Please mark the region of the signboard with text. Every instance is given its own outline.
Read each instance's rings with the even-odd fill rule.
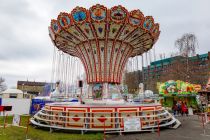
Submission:
[[[11,123],[15,126],[19,126],[20,122],[20,115],[16,115],[18,114],[14,115],[13,119],[13,123]]]
[[[141,129],[141,127],[140,118],[134,117],[128,117],[124,118],[124,131],[140,131]]]

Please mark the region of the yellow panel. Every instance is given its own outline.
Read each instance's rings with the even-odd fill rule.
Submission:
[[[94,108],[89,111],[92,113],[91,119],[90,119],[92,124],[89,126],[92,128],[104,128],[105,125],[105,128],[113,128],[115,127],[114,122],[115,124],[115,119],[113,118],[105,118],[108,117],[114,117],[114,115],[115,109],[113,108]],[[105,124],[104,122],[105,120]]]

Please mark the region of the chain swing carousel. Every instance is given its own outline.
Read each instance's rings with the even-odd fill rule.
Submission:
[[[72,65],[72,59],[79,58],[79,59],[83,65],[86,76],[86,81],[88,85],[88,88],[85,93],[82,92],[82,99],[84,104],[65,102],[58,102],[46,104],[31,120],[32,124],[42,127],[46,127],[60,129],[91,131],[107,131],[111,130],[120,131],[138,131],[151,130],[159,126],[162,127],[178,127],[181,123],[169,113],[159,104],[133,104],[125,102],[122,97],[119,88],[122,78],[122,74],[125,66],[129,58],[141,55],[151,49],[157,40],[160,33],[159,28],[159,24],[155,23],[152,16],[144,16],[140,10],[135,10],[128,12],[123,6],[115,6],[110,9],[98,4],[93,6],[88,10],[81,7],[77,7],[72,10],[71,13],[65,13],[63,12],[59,14],[57,20],[52,20],[49,29],[49,34],[55,47],[60,50],[59,52],[71,56],[67,60],[63,62],[63,67],[57,67],[56,72],[66,68],[66,71],[62,77],[68,81],[70,74],[64,75],[69,70],[74,69],[74,65]],[[127,118],[135,118],[138,120],[135,128],[130,126],[124,121],[129,119]],[[66,90],[64,91],[67,93],[70,91]],[[76,71],[79,71],[78,66]],[[68,83],[63,86],[67,86]]]

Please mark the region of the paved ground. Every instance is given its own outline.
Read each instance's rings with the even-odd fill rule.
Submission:
[[[167,129],[161,130],[160,135],[160,137],[158,137],[157,133],[149,133],[151,132],[145,133],[140,133],[131,134],[129,133],[121,135],[123,136],[115,135],[110,135],[109,138],[106,139],[111,140],[210,140],[210,123],[206,125],[206,135],[203,135],[203,129],[201,121],[201,117],[199,120],[197,116],[191,116],[189,117],[178,117],[178,118],[182,124],[178,129]]]

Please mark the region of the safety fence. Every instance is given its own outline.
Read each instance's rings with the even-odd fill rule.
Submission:
[[[103,131],[105,137],[105,134],[110,133],[117,133],[121,134],[124,132],[129,132],[152,131],[156,131],[158,132],[158,136],[160,136],[160,127],[164,127],[165,126],[169,127],[175,124],[177,120],[167,111],[162,109],[157,110],[137,111],[129,111],[130,116],[128,115],[124,116],[122,113],[116,112],[106,113],[108,112],[75,112],[77,113],[72,112],[70,113],[67,111],[51,110],[44,108],[35,115],[31,120],[31,122],[35,125],[41,126],[44,127],[48,127],[51,129],[49,130],[57,129],[80,130],[82,134],[88,131]]]
[[[208,112],[203,113],[197,114],[199,119],[200,117],[201,119],[203,131],[203,134],[201,135],[209,136],[210,136],[210,135],[206,135],[206,126],[210,121],[210,113]]]
[[[12,109],[12,106],[0,106],[0,112],[4,115],[0,117],[0,130],[3,130],[0,133],[0,135],[6,135],[5,131],[7,127],[9,127],[13,126],[26,129],[25,132],[25,138],[28,139],[28,135],[29,123],[30,116],[28,115],[11,115],[10,113],[10,122],[8,116],[8,111],[9,113]],[[22,121],[24,117],[25,120],[26,118],[26,122],[23,123]],[[12,121],[11,123],[11,119],[12,117]]]
[[[12,127],[16,127],[25,129],[25,139],[27,140],[28,138],[29,124],[30,120],[30,116],[28,115],[16,115],[18,114],[8,116],[7,114],[2,117],[0,118],[4,120],[1,122],[4,122],[0,124],[0,129],[2,129],[1,133],[0,134],[1,135],[6,135],[6,128]],[[12,121],[11,123],[11,119],[9,119],[9,117],[11,118],[12,116]]]

